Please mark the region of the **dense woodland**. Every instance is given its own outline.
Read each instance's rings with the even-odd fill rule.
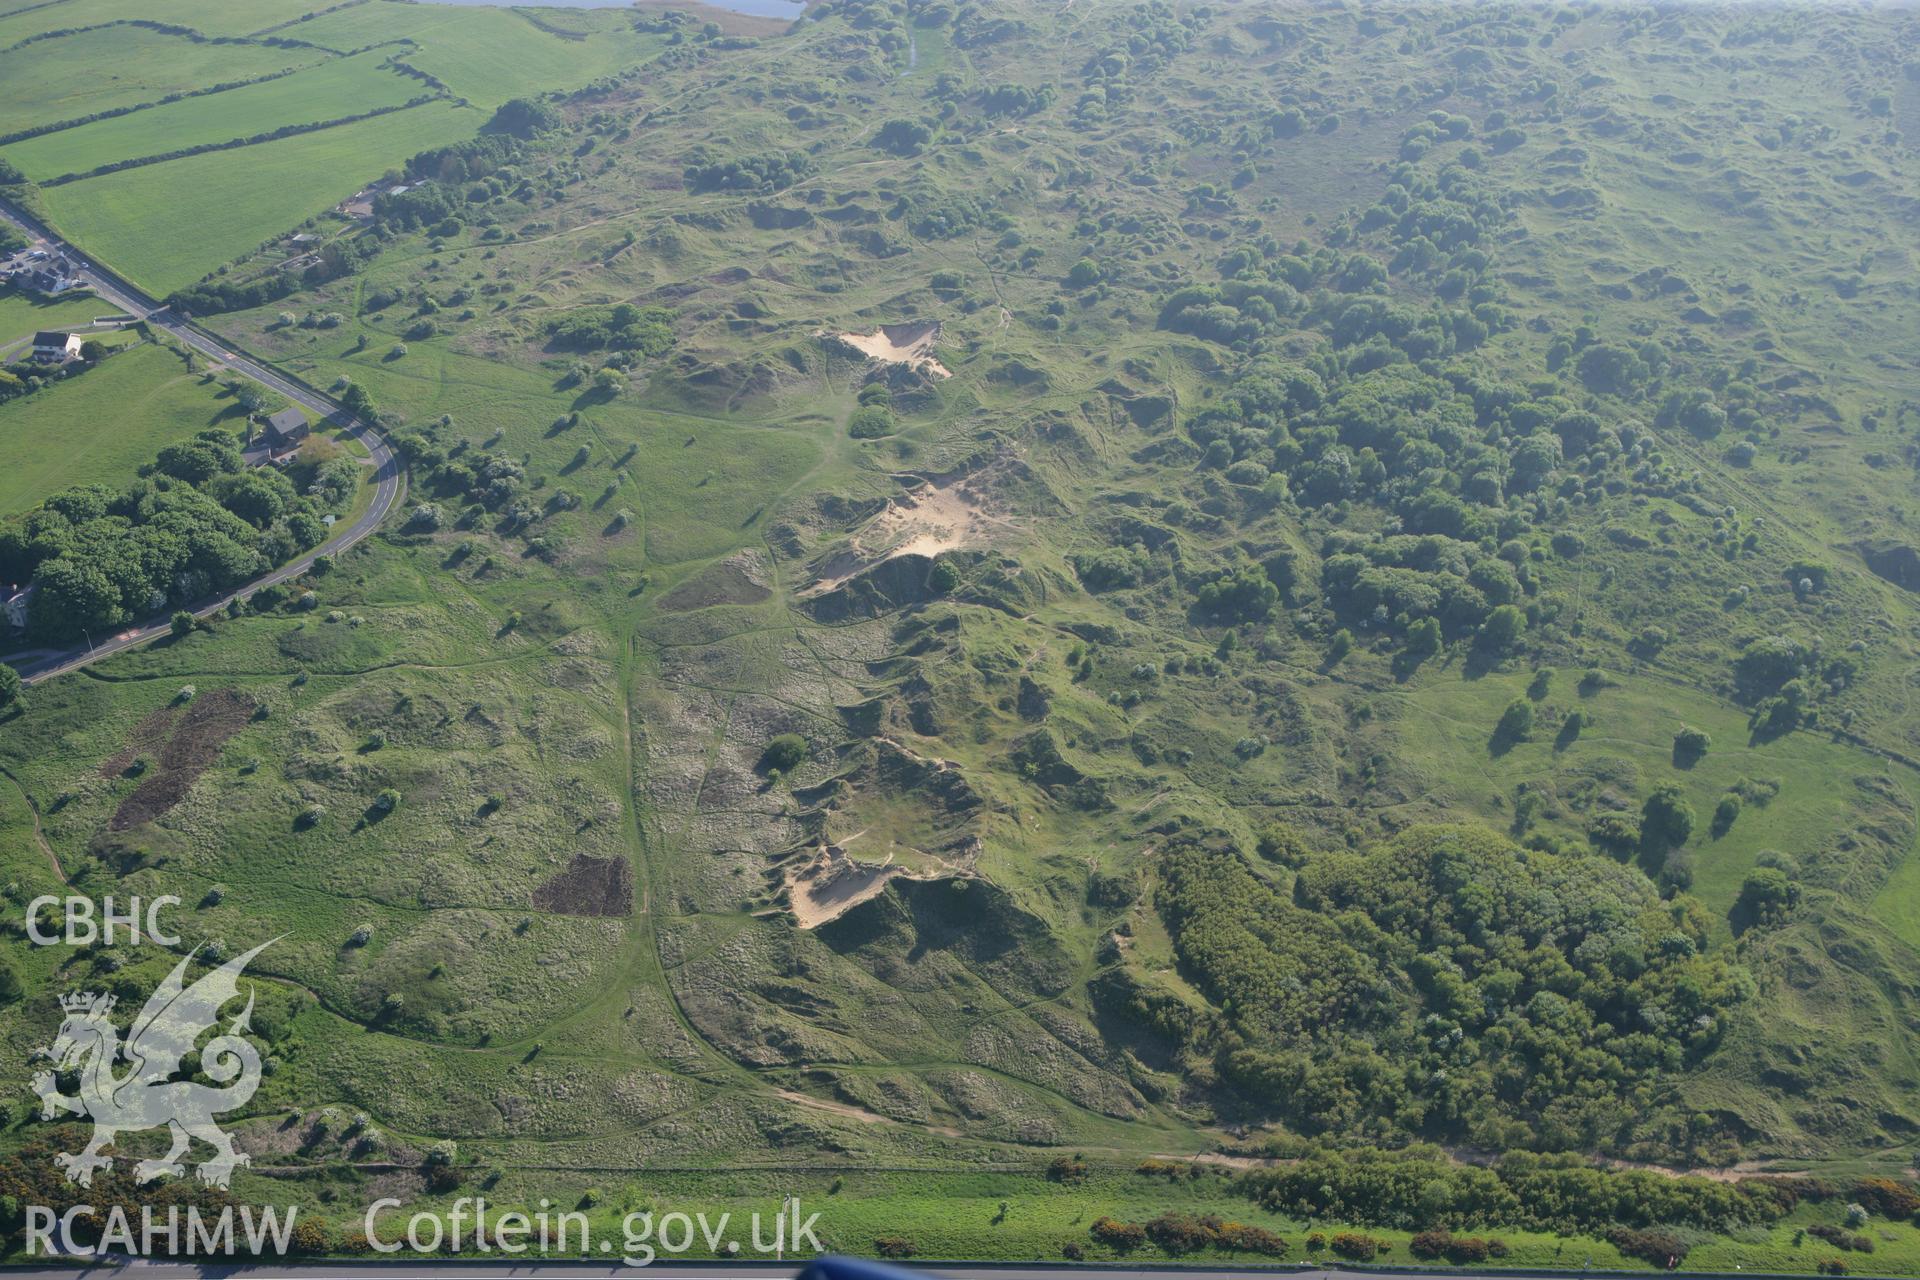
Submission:
[[[28,626],[34,639],[60,644],[99,634],[235,587],[326,540],[325,515],[343,510],[359,485],[359,466],[328,443],[310,450],[291,467],[249,466],[242,459],[243,436],[215,427],[162,449],[140,480],[123,490],[95,484],[55,494],[39,509],[0,523],[0,579],[35,586]],[[256,399],[262,392],[247,383],[234,393]]]
[[[1315,858],[1297,877],[1291,899],[1264,885],[1232,857],[1191,846],[1169,854],[1157,903],[1182,958],[1225,1012],[1217,1049],[1220,1071],[1253,1098],[1280,1111],[1303,1133],[1451,1139],[1486,1149],[1596,1150],[1633,1146],[1685,1147],[1690,1116],[1661,1097],[1660,1083],[1713,1049],[1731,1006],[1751,995],[1750,981],[1719,957],[1704,956],[1707,928],[1699,905],[1683,897],[1662,901],[1638,871],[1599,859],[1520,850],[1495,836],[1458,828],[1427,828],[1362,853]]]

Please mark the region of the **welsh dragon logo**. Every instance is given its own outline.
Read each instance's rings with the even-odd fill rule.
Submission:
[[[113,995],[81,991],[61,998],[65,1017],[53,1045],[43,1051],[57,1070],[79,1069],[78,1095],[60,1093],[53,1069],[37,1072],[31,1087],[40,1100],[42,1120],[71,1112],[95,1123],[93,1137],[82,1152],[56,1154],[55,1161],[70,1182],[89,1187],[95,1170],[111,1167],[112,1157],[100,1153],[122,1132],[168,1127],[173,1146],[162,1158],[137,1161],[133,1171],[138,1183],[184,1174],[182,1159],[196,1138],[215,1149],[216,1156],[197,1165],[200,1181],[226,1189],[234,1169],[251,1161],[214,1122],[214,1116],[243,1106],[258,1089],[262,1073],[259,1051],[245,1037],[254,1003],[251,992],[244,1010],[200,1050],[200,1071],[223,1088],[175,1078],[203,1032],[216,1027],[222,1007],[239,996],[239,974],[271,941],[229,960],[188,986],[184,980],[192,954],[181,960],[128,1027],[124,1044],[110,1016],[116,1001]],[[115,1066],[124,1061],[127,1069],[116,1075]]]

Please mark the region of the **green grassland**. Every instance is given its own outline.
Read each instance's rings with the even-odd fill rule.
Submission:
[[[776,499],[793,491],[804,478],[819,475],[838,444],[822,432],[779,423],[720,421],[649,409],[640,403],[619,401],[585,410],[583,426],[541,441],[531,454],[537,464],[561,471],[584,442],[592,451],[589,462],[554,478],[592,497],[609,518],[621,505],[638,505],[650,513],[643,538],[648,561],[666,566],[701,561],[735,549]],[[433,344],[408,345],[408,355],[395,359],[389,355],[400,334],[367,325],[363,329],[371,341],[363,352],[341,354],[352,342],[335,330],[311,343],[312,357],[290,354],[290,365],[324,386],[343,376],[367,387],[376,396],[413,403],[424,417],[450,416],[477,440],[542,421],[556,406],[547,379]],[[637,445],[647,464],[619,468],[615,460]],[[597,502],[609,485],[616,490],[612,505]]]
[[[1060,1262],[1062,1245],[1079,1243],[1094,1260],[1165,1264],[1171,1256],[1151,1246],[1128,1256],[1092,1242],[1088,1227],[1102,1216],[1142,1222],[1164,1213],[1217,1214],[1304,1241],[1307,1226],[1330,1237],[1345,1224],[1318,1221],[1308,1224],[1266,1212],[1234,1195],[1221,1171],[1203,1172],[1194,1182],[1174,1184],[1121,1167],[1103,1169],[1077,1185],[1062,1186],[1021,1167],[962,1173],[915,1172],[895,1175],[862,1173],[857,1166],[836,1174],[663,1174],[585,1184],[604,1205],[588,1213],[595,1238],[622,1239],[625,1217],[636,1212],[706,1212],[711,1223],[727,1212],[744,1241],[757,1211],[770,1238],[772,1209],[786,1195],[798,1196],[823,1243],[837,1253],[872,1254],[876,1238],[910,1241],[917,1262],[971,1259]],[[1510,1266],[1574,1265],[1589,1256],[1596,1266],[1638,1268],[1603,1241],[1519,1232],[1510,1237]],[[1188,1262],[1272,1262],[1229,1253],[1206,1251],[1184,1257]],[[1392,1259],[1405,1262],[1408,1232],[1385,1232],[1379,1237],[1397,1244]],[[501,1185],[504,1206],[514,1194],[547,1194],[514,1182]],[[1295,1264],[1316,1259],[1302,1244],[1295,1244],[1284,1260]],[[385,1236],[394,1228],[384,1218],[377,1229]],[[691,1256],[711,1256],[703,1243]]]
[[[244,415],[218,385],[186,371],[177,353],[149,344],[119,353],[95,369],[0,407],[0,473],[7,477],[0,489],[0,513],[30,510],[47,495],[71,487],[91,484],[124,485],[163,446],[213,426],[231,424]]]
[[[231,738],[189,807],[174,810],[168,837],[145,848],[163,865],[154,882],[192,881],[187,900],[198,903],[215,883],[227,887],[219,907],[203,904],[188,926],[203,941],[272,913],[303,940],[277,949],[269,971],[297,980],[330,1007],[371,1017],[389,990],[409,996],[407,1018],[461,1040],[520,1039],[520,1022],[607,963],[611,936],[595,947],[581,930],[559,921],[517,929],[533,886],[565,865],[557,848],[597,855],[619,834],[592,821],[616,803],[594,748],[610,738],[589,711],[590,685],[555,692],[535,714],[566,731],[544,735],[539,749],[491,750],[500,736],[523,736],[486,720],[509,707],[514,671],[568,646],[564,633],[545,643],[493,636],[499,625],[477,601],[447,617],[409,601],[351,602],[352,615],[279,625],[261,623],[229,687],[263,708],[257,727]],[[183,678],[205,680],[192,639],[159,654],[126,685],[88,698],[101,722],[166,713]],[[138,779],[102,779],[47,819],[52,840],[106,821]],[[567,795],[546,795],[522,751],[580,761]],[[419,742],[392,732],[383,748],[366,749],[368,717],[385,718],[397,701],[418,721]],[[361,814],[386,784],[403,787],[410,800],[399,813],[371,822]],[[286,778],[248,762],[295,757],[310,761],[313,773],[289,793]],[[438,868],[447,856],[471,859],[483,878],[463,889],[442,882]],[[388,850],[396,839],[415,850],[410,872],[398,876]],[[236,859],[226,835],[236,822],[247,829],[250,852]],[[471,963],[446,964],[450,945],[471,953]],[[363,925],[374,934],[365,947],[347,941]],[[317,803],[327,816],[302,822],[303,808]],[[366,676],[372,669],[393,673],[376,688]],[[451,982],[427,978],[444,967],[457,970]]]
[[[1172,1261],[1245,1267],[1270,1261],[1224,1251],[1172,1254],[1152,1246],[1125,1255],[1091,1241],[1088,1227],[1103,1215],[1140,1223],[1166,1213],[1211,1214],[1277,1231],[1294,1243],[1283,1260],[1295,1265],[1337,1261],[1303,1242],[1315,1231],[1328,1239],[1344,1230],[1363,1230],[1390,1246],[1381,1262],[1407,1266],[1410,1231],[1360,1227],[1333,1219],[1295,1219],[1266,1212],[1233,1193],[1228,1171],[1201,1167],[1191,1180],[1170,1182],[1122,1167],[1100,1167],[1095,1156],[1094,1171],[1085,1181],[1066,1187],[1018,1167],[988,1172],[871,1174],[854,1167],[840,1174],[659,1174],[584,1183],[600,1205],[588,1213],[595,1235],[621,1239],[623,1218],[634,1212],[706,1212],[713,1222],[725,1211],[743,1225],[755,1211],[769,1219],[766,1197],[798,1195],[808,1214],[818,1212],[820,1238],[836,1251],[870,1255],[878,1238],[905,1239],[918,1260],[1060,1261],[1062,1244],[1080,1244],[1089,1260],[1164,1265]],[[1830,1254],[1816,1239],[1795,1240],[1795,1232],[1830,1215],[1809,1214],[1748,1240],[1701,1246],[1688,1260],[1714,1269],[1805,1271],[1809,1256]],[[1623,1255],[1607,1241],[1580,1235],[1517,1231],[1499,1233],[1511,1250],[1502,1266],[1640,1271],[1649,1265]],[[1883,1232],[1873,1266],[1898,1275],[1913,1269],[1917,1239],[1913,1227],[1903,1224]],[[544,1193],[534,1185],[506,1179],[500,1204],[508,1204],[516,1190],[529,1197]]]
[[[48,124],[157,100],[167,95],[313,64],[325,56],[321,51],[259,45],[198,43],[181,36],[134,26],[115,26],[12,45],[0,54],[0,106],[11,130]]]
[[[413,60],[420,69],[441,78],[457,92],[489,107],[522,94],[574,87],[641,62],[658,47],[655,41],[611,23],[585,38],[565,39],[533,26],[520,11],[486,8],[457,20],[408,33],[423,46]],[[392,0],[372,0],[386,7]]]
[[[393,41],[430,39],[437,33],[461,40],[466,15],[452,10],[380,1],[317,14],[297,24],[298,38],[331,47],[345,49]],[[509,31],[518,37],[532,29],[523,17],[507,11],[490,10],[479,17],[481,25],[496,35]]]
[[[349,58],[332,59],[284,77],[215,94],[204,95],[71,129],[46,134],[0,149],[0,154],[36,181],[120,161],[263,133],[288,125],[310,123],[401,104],[428,91],[425,86],[383,67],[387,54],[375,51]]]
[[[433,102],[353,124],[251,146],[241,156],[218,151],[127,170],[48,189],[39,198],[51,222],[142,287],[161,295],[191,282],[280,231],[340,201],[378,174],[390,158],[464,138],[483,122],[477,110]]]
[[[1888,769],[1839,744],[1806,734],[1748,745],[1745,715],[1697,694],[1651,679],[1585,695],[1576,688],[1579,672],[1558,673],[1558,689],[1536,704],[1537,730],[1526,743],[1494,745],[1492,729],[1509,701],[1523,696],[1530,677],[1523,671],[1466,682],[1444,671],[1426,679],[1403,696],[1382,697],[1380,711],[1395,720],[1394,737],[1420,744],[1397,761],[1413,812],[1435,805],[1449,811],[1472,811],[1492,826],[1559,828],[1579,839],[1586,817],[1609,787],[1626,792],[1669,783],[1680,785],[1696,812],[1705,815],[1742,779],[1779,781],[1781,790],[1762,807],[1744,809],[1726,833],[1702,841],[1692,892],[1724,921],[1760,848],[1808,848],[1845,821],[1857,799],[1855,773],[1886,780]],[[1673,736],[1683,726],[1704,729],[1716,743],[1700,761],[1680,768],[1671,760]],[[1534,822],[1515,824],[1515,801],[1530,789],[1547,798]],[[1567,714],[1578,707],[1593,719],[1570,744],[1558,734]]]
[[[642,63],[662,49],[661,38],[617,14],[587,14],[555,29],[518,10],[403,4],[382,0],[290,12],[263,11],[248,34],[231,29],[238,16],[220,5],[182,4],[170,16],[130,15],[108,0],[64,0],[0,19],[0,38],[18,27],[13,43],[0,46],[0,71],[15,94],[10,129],[89,120],[16,141],[3,156],[29,179],[40,182],[200,147],[213,150],[40,190],[28,187],[27,198],[48,219],[144,287],[163,295],[251,254],[278,233],[318,215],[417,152],[468,139],[485,125],[492,108],[511,97],[570,88]],[[425,95],[438,100],[371,119],[237,148],[224,145],[271,132],[391,109]],[[167,215],[136,234],[128,215],[134,208]]]
[[[750,1209],[798,1190],[842,1249],[904,1236],[917,1258],[1107,1259],[1091,1223],[1182,1209],[1277,1230],[1300,1262],[1308,1232],[1372,1231],[1404,1262],[1417,1224],[1503,1235],[1524,1267],[1647,1267],[1600,1231],[1526,1231],[1452,1210],[1268,1215],[1228,1170],[1167,1182],[1132,1172],[1141,1159],[1212,1150],[1283,1168],[1297,1136],[1338,1148],[1443,1142],[1455,1168],[1508,1151],[1571,1152],[1798,1189],[1755,1216],[1617,1222],[1672,1233],[1690,1268],[1814,1272],[1861,1173],[1909,1177],[1920,1123],[1914,660],[1912,264],[1884,244],[1911,196],[1913,130],[1881,50],[1920,41],[1909,14],[1736,9],[1317,12],[1140,5],[887,6],[831,2],[789,34],[741,42],[597,11],[566,41],[520,13],[365,2],[287,28],[330,49],[412,40],[405,59],[469,96],[342,129],[48,188],[36,198],[76,242],[161,291],[233,261],[422,146],[472,139],[500,98],[658,64],[552,102],[553,127],[409,177],[448,199],[416,224],[391,213],[337,277],[205,321],[316,385],[362,390],[410,461],[410,497],[379,535],[274,601],[33,689],[0,730],[0,829],[19,896],[62,867],[87,893],[179,893],[188,944],[284,939],[259,960],[273,1073],[242,1122],[249,1199],[319,1183],[349,1206],[376,1175],[428,1207],[452,1196],[425,1153],[451,1139],[459,1178],[497,1203],[584,1203],[602,1224],[638,1207]],[[6,944],[32,999],[0,1012],[0,1077],[24,1076],[65,991],[106,966]],[[217,690],[253,706],[162,810],[145,803],[174,726]],[[830,335],[936,321],[944,379],[866,360]],[[1920,1271],[1920,1229],[1876,1208],[1853,1271]],[[3,411],[34,420],[144,350]],[[44,172],[69,167],[55,133],[34,142]],[[364,1148],[338,1136],[356,1111],[380,1136]],[[348,1249],[356,1211],[328,1209],[333,1242]],[[9,511],[65,480],[25,476]],[[1726,408],[1682,421],[1688,391]],[[1044,1172],[1082,1151],[1085,1181]],[[1595,349],[1640,372],[1609,382]]]
[[[22,39],[48,32],[134,20],[153,21],[192,28],[212,37],[240,37],[266,31],[313,11],[307,0],[260,0],[240,7],[220,0],[164,0],[160,3],[144,3],[139,0],[60,0],[56,3],[14,3],[0,14],[0,42],[10,45]]]
[[[112,313],[112,308],[89,294],[48,299],[27,295],[10,289],[0,295],[0,349],[12,355],[11,347],[23,340],[29,339],[36,330],[67,327],[78,328],[89,325],[93,319]]]
[[[658,43],[633,31],[631,22],[614,13],[574,15],[568,38],[546,29],[536,15],[514,9],[419,5],[393,0],[370,0],[288,26],[280,35],[344,50],[405,40],[417,46],[404,60],[447,83],[455,92],[487,107],[526,93],[571,88],[640,62]]]

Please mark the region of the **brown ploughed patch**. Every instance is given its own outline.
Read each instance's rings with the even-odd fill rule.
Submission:
[[[113,778],[124,774],[141,755],[150,754],[164,742],[173,716],[179,708],[171,703],[153,711],[136,725],[122,749],[101,763],[98,774],[103,778]]]
[[[537,909],[565,915],[585,917],[623,917],[631,914],[633,895],[632,869],[625,859],[598,859],[576,854],[568,866],[534,890],[531,904]]]
[[[110,822],[110,830],[123,831],[165,815],[187,792],[203,771],[216,759],[225,743],[245,726],[255,709],[252,700],[230,688],[204,694],[171,715],[174,731],[159,750],[155,768],[120,804]]]

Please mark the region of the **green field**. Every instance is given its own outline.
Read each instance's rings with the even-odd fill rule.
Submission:
[[[576,86],[642,60],[658,43],[632,33],[616,14],[588,13],[592,34],[583,39],[566,39],[541,29],[526,15],[507,8],[422,5],[393,0],[372,0],[294,25],[279,34],[340,49],[356,48],[403,39],[415,42],[418,48],[403,55],[405,61],[445,81],[454,91],[485,107],[534,90]]]
[[[621,1239],[623,1215],[635,1212],[706,1212],[711,1223],[727,1212],[740,1224],[791,1194],[820,1219],[816,1231],[833,1252],[870,1255],[878,1238],[905,1241],[920,1266],[947,1259],[1058,1263],[1065,1245],[1080,1245],[1089,1260],[1153,1267],[1177,1263],[1248,1268],[1274,1264],[1340,1266],[1339,1257],[1305,1242],[1316,1232],[1324,1241],[1344,1231],[1361,1231],[1390,1246],[1377,1261],[1394,1268],[1422,1265],[1408,1250],[1412,1232],[1327,1218],[1299,1219],[1266,1212],[1234,1192],[1228,1172],[1202,1166],[1189,1179],[1170,1181],[1097,1164],[1085,1181],[1065,1187],[1017,1166],[995,1171],[865,1173],[854,1167],[841,1175],[739,1172],[720,1174],[665,1173],[567,1183],[600,1202],[589,1214],[596,1238]],[[1164,1214],[1214,1215],[1275,1230],[1292,1246],[1279,1260],[1215,1250],[1183,1255],[1150,1245],[1128,1255],[1094,1244],[1088,1228],[1101,1217],[1144,1222]],[[1748,1238],[1705,1243],[1686,1259],[1692,1269],[1804,1272],[1834,1252],[1806,1234],[1805,1226],[1833,1220],[1832,1212],[1811,1209],[1776,1227],[1743,1233]],[[1510,1247],[1501,1267],[1612,1271],[1654,1270],[1591,1234],[1493,1230]],[[1911,1274],[1920,1261],[1920,1232],[1908,1223],[1880,1228],[1872,1267],[1880,1274]],[[567,1204],[537,1180],[508,1179],[499,1189],[499,1205],[531,1203],[540,1196]],[[382,1232],[390,1236],[401,1219],[382,1219]],[[444,1214],[450,1201],[439,1201],[433,1209]],[[688,1256],[709,1256],[703,1245]]]
[[[581,41],[565,39],[525,26],[522,16],[510,10],[482,8],[463,14],[464,19],[421,34],[423,49],[408,60],[478,103],[489,105],[550,87],[571,88],[647,60],[659,47],[655,40],[618,30]],[[389,4],[393,0],[370,0],[377,4]]]
[[[37,329],[82,328],[96,318],[112,313],[114,309],[91,295],[48,300],[9,289],[0,293],[0,350],[10,359],[22,354],[11,350],[15,345],[30,338]]]
[[[662,44],[615,13],[585,15],[564,31],[550,31],[516,10],[363,1],[329,11],[261,12],[257,17],[292,48],[239,40],[224,43],[133,26],[115,0],[65,0],[0,19],[0,112],[14,129],[141,107],[121,115],[28,138],[4,149],[4,158],[33,180],[44,181],[109,165],[392,107],[434,92],[429,83],[381,67],[391,58],[447,83],[465,104],[434,103],[351,125],[256,145],[238,155],[222,149],[45,189],[35,197],[45,215],[143,286],[164,294],[248,253],[277,233],[326,209],[418,151],[464,139],[485,125],[489,109],[510,97],[586,83],[650,58]],[[171,7],[165,20],[226,38],[237,15],[221,4],[192,0]],[[132,211],[166,211],[136,231]],[[70,26],[83,29],[44,39],[28,38]],[[291,70],[257,84],[238,83]]]
[[[826,432],[783,424],[715,422],[660,411],[638,402],[616,401],[591,414],[596,463],[584,472],[598,482],[609,469],[605,462],[633,444],[649,461],[620,482],[644,509],[655,514],[645,526],[648,559],[665,566],[702,561],[737,548],[761,514],[791,492],[803,477],[817,482],[838,444]],[[275,344],[290,346],[290,365],[321,386],[343,375],[365,385],[378,399],[410,403],[427,416],[449,415],[477,439],[543,420],[553,407],[548,379],[428,343],[398,360],[386,358],[395,334],[370,328],[367,351],[346,356],[341,353],[351,334],[285,335]],[[541,444],[536,456],[557,469],[565,464],[578,439]]]
[[[476,110],[432,103],[361,122],[254,146],[240,153],[216,152],[133,169],[52,188],[41,194],[44,211],[53,225],[144,288],[161,295],[189,283],[297,223],[334,205],[408,153],[467,137],[484,121]]]
[[[328,60],[284,78],[194,98],[40,136],[0,149],[0,154],[36,182],[73,172],[84,172],[105,164],[263,133],[285,126],[338,118],[405,102],[429,91],[424,84],[380,67],[388,54],[376,51],[350,58]]]
[[[1651,681],[1583,695],[1574,685],[1579,673],[1567,672],[1535,713],[1547,729],[1497,755],[1489,748],[1490,728],[1529,682],[1523,673],[1468,682],[1444,672],[1405,696],[1402,730],[1413,745],[1402,761],[1422,807],[1435,802],[1477,812],[1492,825],[1512,821],[1514,796],[1506,780],[1521,775],[1555,799],[1537,822],[1579,839],[1592,806],[1573,807],[1579,793],[1596,779],[1638,779],[1643,786],[1671,782],[1681,787],[1697,813],[1704,816],[1743,778],[1779,782],[1779,793],[1762,808],[1746,809],[1726,833],[1700,842],[1692,891],[1722,920],[1730,911],[1760,848],[1807,849],[1844,821],[1854,797],[1852,785],[1832,785],[1856,773],[1878,773],[1869,760],[1844,747],[1812,735],[1792,735],[1757,745],[1746,742],[1745,716],[1696,693]],[[1700,762],[1682,770],[1671,764],[1673,734],[1684,725],[1706,730],[1715,743]],[[1576,708],[1593,718],[1571,745],[1558,741],[1557,727]]]
[[[233,37],[249,35],[270,26],[293,20],[312,10],[312,0],[253,0],[242,6],[223,0],[60,0],[56,3],[11,3],[0,14],[0,47],[9,46],[24,38],[50,31],[138,19],[188,27],[210,36]]]
[[[0,115],[9,130],[73,119],[103,111],[157,101],[167,95],[311,64],[326,56],[318,51],[250,45],[216,45],[131,26],[117,27],[46,39],[0,52]]]
[[[236,425],[242,414],[218,386],[186,372],[178,355],[149,343],[109,358],[103,365],[30,397],[0,404],[0,516],[30,509],[48,494],[79,485],[125,486],[161,446],[212,426]]]
[[[402,40],[420,41],[437,33],[460,32],[466,19],[476,15],[445,8],[409,4],[396,0],[372,0],[326,13],[318,12],[287,30],[295,38],[342,50]],[[503,10],[482,9],[480,21],[496,30],[511,30],[516,36],[530,29],[525,20]]]

